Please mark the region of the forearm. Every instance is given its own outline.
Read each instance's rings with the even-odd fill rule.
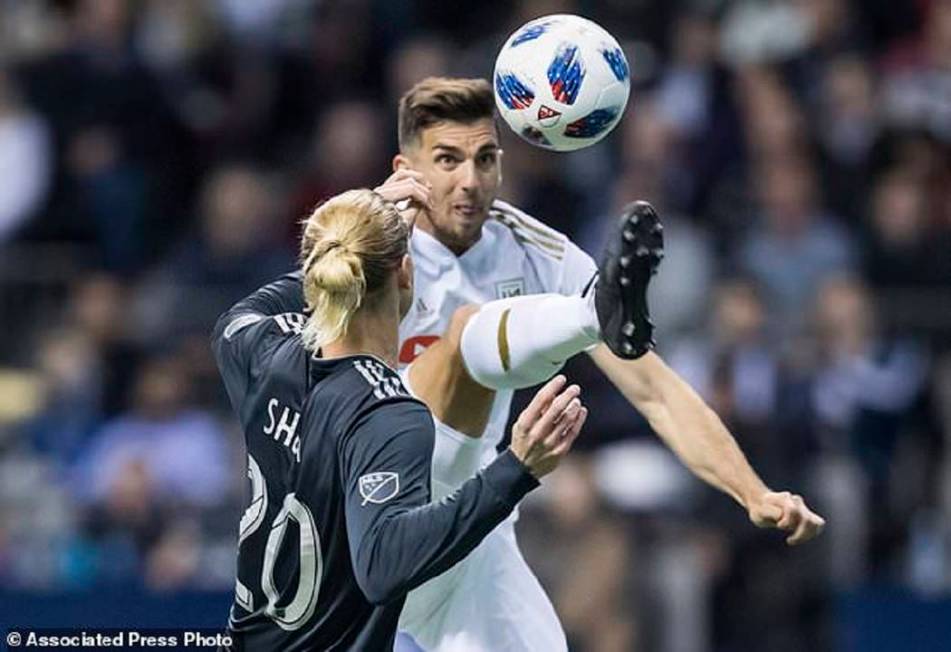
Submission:
[[[472,551],[484,537],[509,515],[519,500],[538,483],[510,452],[501,456],[481,473],[466,482],[453,494],[442,501],[407,509],[395,508],[370,522],[350,521],[353,562],[356,576],[365,594],[373,602],[384,603],[396,598],[445,571]],[[360,508],[353,503],[353,514]]]
[[[732,497],[748,510],[753,500],[769,490],[754,471],[737,443],[720,419],[704,402],[695,391],[655,354],[650,353],[634,361],[608,360],[603,356],[611,356],[610,352],[598,350],[592,356],[622,393],[645,417],[655,432],[695,475]]]

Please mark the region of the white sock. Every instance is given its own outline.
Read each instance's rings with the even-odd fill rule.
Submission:
[[[479,383],[491,389],[514,389],[535,385],[553,376],[568,358],[600,342],[599,328],[591,293],[588,297],[548,294],[509,298],[484,304],[466,325],[461,339],[462,356],[469,374]]]
[[[475,475],[480,470],[482,451],[482,439],[468,436],[443,423],[433,415],[435,434],[431,471],[431,480],[432,500],[437,501],[452,493],[467,480]],[[411,365],[400,372],[405,387],[413,397],[419,398],[410,382]]]

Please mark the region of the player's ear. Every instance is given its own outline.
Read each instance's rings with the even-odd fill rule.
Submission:
[[[397,277],[398,287],[402,289],[407,289],[412,288],[413,282],[413,265],[411,256],[409,254],[405,254],[402,259],[399,267],[397,271]]]
[[[393,172],[395,172],[403,169],[407,169],[411,168],[409,160],[406,156],[401,153],[397,153],[393,158],[392,163],[392,168]]]

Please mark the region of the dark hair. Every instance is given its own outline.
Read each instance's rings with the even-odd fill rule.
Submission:
[[[403,95],[399,104],[399,146],[401,151],[412,145],[418,144],[421,131],[427,127],[443,121],[450,121],[468,123],[481,119],[494,117],[495,103],[491,85],[483,79],[466,79],[430,77],[419,82]]]

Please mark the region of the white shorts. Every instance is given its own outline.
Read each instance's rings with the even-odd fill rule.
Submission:
[[[447,571],[409,593],[399,621],[400,635],[395,648],[399,652],[423,650],[429,652],[566,652],[567,646],[563,630],[551,602],[522,556],[516,541],[513,514],[488,535],[467,557]],[[433,499],[438,500],[479,471],[483,440],[466,436],[435,419],[435,434],[433,465]],[[405,386],[412,392],[405,369],[402,374]]]
[[[567,647],[565,636],[553,606],[519,551],[514,532],[514,523],[510,518],[491,532],[473,552],[448,572],[433,579],[410,593],[400,617],[399,628],[411,636],[420,649],[431,652],[565,652]]]

